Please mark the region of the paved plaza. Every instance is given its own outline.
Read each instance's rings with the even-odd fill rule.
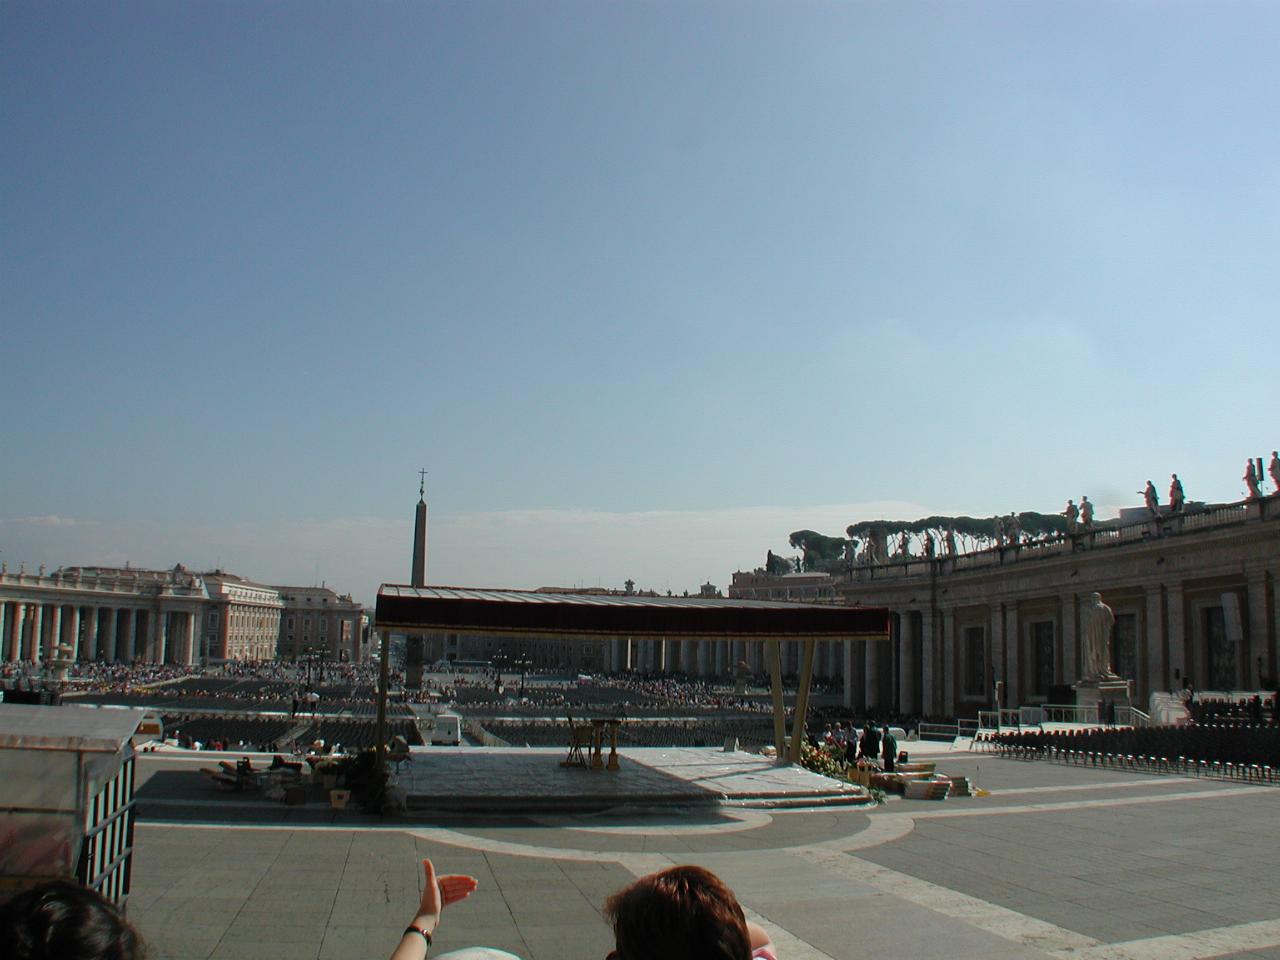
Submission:
[[[303,812],[207,790],[194,767],[156,754],[144,757],[130,914],[161,958],[375,958],[389,955],[418,901],[421,857],[429,855],[444,872],[474,873],[481,885],[472,898],[446,911],[436,951],[486,943],[534,960],[602,960],[612,941],[599,913],[604,897],[636,876],[677,863],[702,863],[728,880],[750,915],[772,933],[784,960],[957,957],[1152,960],[1255,956],[1280,959],[1280,898],[1272,876],[1280,857],[1280,788],[1010,760],[983,753],[941,752],[938,771],[965,775],[991,795],[934,802],[897,799],[875,809],[835,805],[810,809],[732,804],[627,802],[578,812],[414,809],[408,818],[387,824],[353,813]],[[725,762],[717,750],[702,751],[709,769]],[[695,779],[695,756],[675,757]]]

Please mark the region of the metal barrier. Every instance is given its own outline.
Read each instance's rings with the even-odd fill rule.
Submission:
[[[1066,723],[1100,724],[1098,706],[1085,706],[1070,704],[1046,704],[1042,706],[1043,718],[1041,722]]]
[[[1022,706],[1018,708],[1019,718],[1019,726],[1038,726],[1042,724],[1044,720],[1044,709],[1038,706]]]
[[[1135,707],[1118,705],[1115,712],[1115,720],[1117,725],[1126,725],[1134,727],[1148,727],[1152,725],[1150,715]]]
[[[953,741],[959,734],[959,724],[919,723],[917,730],[918,739],[923,740]]]
[[[979,711],[977,720],[978,730],[996,730],[1000,729],[1001,711]]]

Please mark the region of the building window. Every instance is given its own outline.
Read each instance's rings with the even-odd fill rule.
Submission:
[[[1030,624],[1031,653],[1034,670],[1034,678],[1033,691],[1036,695],[1047,696],[1054,683],[1055,673],[1054,625],[1052,621],[1041,621]]]
[[[985,691],[986,683],[985,627],[980,626],[965,627],[963,632],[964,646],[964,692],[967,697],[982,697]]]

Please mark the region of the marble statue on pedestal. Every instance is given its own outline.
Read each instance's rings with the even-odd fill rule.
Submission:
[[[1248,499],[1258,499],[1261,495],[1259,487],[1259,477],[1253,461],[1251,457],[1247,462],[1247,467],[1243,479],[1246,485],[1248,493],[1247,495]]]
[[[1268,471],[1271,477],[1273,483],[1276,488],[1275,492],[1280,493],[1280,452],[1273,450],[1268,467]]]
[[[1070,498],[1062,514],[1066,518],[1068,533],[1076,534],[1080,513],[1079,509]]]
[[[1113,611],[1102,600],[1100,592],[1090,594],[1088,605],[1083,608],[1081,618],[1083,674],[1081,680],[1087,682],[1119,679],[1117,674],[1111,669],[1111,640],[1115,619]]]
[[[1185,502],[1185,497],[1183,487],[1176,473],[1171,476],[1171,483],[1169,492],[1170,506],[1170,511],[1176,513],[1181,511]]]
[[[1081,500],[1080,507],[1080,518],[1082,527],[1087,530],[1093,527],[1094,508],[1087,495],[1083,495]]]
[[[1158,495],[1155,487],[1152,481],[1148,480],[1145,489],[1141,493],[1144,499],[1145,506],[1153,518],[1157,518],[1159,514]]]

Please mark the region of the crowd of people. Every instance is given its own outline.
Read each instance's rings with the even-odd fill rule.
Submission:
[[[868,764],[886,772],[893,772],[898,758],[898,745],[896,737],[889,726],[879,726],[870,720],[866,720],[860,732],[852,721],[828,723],[820,733],[810,733],[810,739],[814,746],[825,750],[836,759],[848,765]]]

